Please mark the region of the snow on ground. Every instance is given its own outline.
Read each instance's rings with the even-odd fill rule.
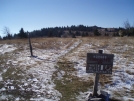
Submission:
[[[0,45],[0,54],[3,54],[7,52],[10,52],[16,49],[17,48],[12,45],[3,44],[5,45]]]
[[[52,49],[44,50],[46,49],[34,49],[33,51],[34,57],[30,57],[30,52],[29,54],[28,46],[24,45],[26,46],[22,47],[26,50],[15,53],[12,53],[16,56],[15,57],[8,60],[6,64],[8,65],[10,64],[14,66],[16,66],[22,69],[24,78],[19,80],[20,84],[16,85],[19,87],[19,91],[28,92],[32,92],[36,94],[30,98],[30,100],[35,101],[39,100],[44,101],[59,101],[60,97],[62,97],[62,96],[59,91],[58,91],[54,89],[55,85],[52,80],[52,75],[55,70],[57,70],[53,67],[56,65],[58,58],[59,57],[66,54],[67,53],[71,50],[78,46],[81,42],[82,41],[77,40],[76,42],[72,42],[74,41],[67,43],[73,43],[71,46],[66,49],[65,46],[58,50]],[[8,87],[2,87],[0,90],[2,92],[6,91],[7,90],[11,90],[11,91],[16,89],[16,86],[13,85],[14,79],[13,81],[11,76],[11,79],[6,80],[4,85]],[[9,52],[14,50],[18,48],[16,46],[16,48],[10,45],[8,45],[4,44],[0,49],[1,53],[3,53],[3,54],[8,51]],[[4,94],[3,96],[4,92],[0,98],[0,100],[4,100],[10,97],[9,96],[9,95]],[[23,99],[18,96],[16,99],[16,101],[18,100],[22,100]],[[0,81],[3,81],[2,75],[0,78]],[[5,73],[7,70],[8,69],[5,69]],[[16,74],[18,75],[22,75],[23,74]],[[3,72],[1,72],[1,76]],[[14,72],[11,73],[14,74]],[[6,52],[5,50],[6,47]]]
[[[124,58],[123,53],[130,48],[127,47],[129,47],[133,48],[133,46],[130,46],[126,44],[125,46],[115,46],[117,47],[110,45],[106,48],[100,48],[99,41],[98,43],[96,42],[95,44],[91,43],[87,44],[88,43],[84,43],[68,56],[67,58],[75,63],[75,67],[78,71],[77,72],[77,76],[83,79],[83,80],[87,80],[92,77],[92,79],[95,79],[95,75],[94,77],[93,73],[86,73],[86,53],[98,53],[99,48],[100,49],[103,49],[103,52],[109,54],[114,54],[114,66],[112,67],[118,67],[115,69],[113,68],[113,72],[111,76],[112,78],[110,79],[109,77],[109,81],[112,81],[112,83],[106,84],[103,86],[99,84],[99,88],[100,90],[104,90],[108,91],[111,95],[110,98],[112,98],[124,101],[129,101],[130,98],[130,101],[134,101],[134,82],[134,63],[132,60],[131,62],[127,59],[129,58]],[[89,91],[85,92],[80,92],[80,95],[78,96],[78,100],[83,101],[83,99],[87,97],[87,93],[93,91],[90,89]],[[98,48],[94,49],[94,46],[98,46]],[[132,56],[134,55],[130,56],[129,57],[134,59]],[[119,52],[117,55],[116,52]],[[114,53],[112,52],[117,51]],[[131,70],[131,73],[127,73],[130,72]],[[113,49],[115,50],[112,50]],[[127,71],[129,72],[126,72]]]
[[[29,54],[28,46],[24,46],[25,50],[12,54],[16,57],[11,58],[6,62],[7,66],[8,67],[1,72],[0,73],[0,82],[4,81],[1,75],[6,72],[7,72],[8,68],[11,68],[7,65],[13,64],[11,65],[19,67],[25,72],[19,75],[22,75],[26,77],[22,79],[21,80],[19,85],[18,83],[19,90],[24,91],[30,92],[31,91],[35,93],[36,94],[29,99],[33,101],[35,100],[50,101],[58,101],[62,96],[59,91],[58,91],[54,89],[55,85],[52,80],[52,76],[53,72],[57,69],[54,67],[58,61],[58,58],[66,54],[68,55],[65,56],[68,60],[69,61],[74,63],[74,68],[78,69],[77,70],[77,76],[81,78],[83,79],[81,80],[86,80],[90,78],[94,79],[94,75],[95,74],[91,73],[92,74],[86,73],[86,54],[89,53],[97,53],[99,49],[103,49],[105,53],[110,54],[114,54],[114,61],[113,72],[111,76],[110,77],[106,75],[105,75],[108,80],[109,81],[107,82],[112,81],[112,82],[104,84],[104,85],[99,84],[99,89],[110,91],[108,92],[112,95],[109,97],[114,98],[123,101],[134,101],[134,60],[133,56],[134,54],[132,50],[131,53],[132,54],[124,53],[130,50],[128,49],[134,50],[134,49],[133,45],[127,44],[124,45],[116,43],[116,45],[111,44],[110,42],[103,46],[101,44],[98,40],[93,42],[92,41],[84,43],[79,40],[70,46],[70,47],[66,48],[69,43],[64,45],[65,46],[60,47],[60,49],[39,49],[35,48],[33,52],[34,56],[35,57],[30,57],[30,52]],[[7,52],[12,52],[18,48],[12,45],[8,45],[4,44],[6,45],[0,45],[0,54],[4,54]],[[13,79],[9,79],[5,81],[5,87],[0,88],[0,91],[6,91],[8,87],[13,90],[17,88],[13,85]],[[80,92],[80,95],[77,97],[79,101],[82,101],[86,99],[88,92],[92,92],[92,89],[90,89],[86,92]],[[59,80],[64,75],[64,71],[60,71],[58,74]],[[9,95],[2,95],[0,99],[7,99],[7,96],[9,97]],[[18,95],[17,95],[16,100],[17,101],[21,99]],[[67,54],[67,53],[71,50],[73,50],[71,53]],[[78,47],[77,47],[79,44],[81,43],[82,44]],[[13,75],[16,72],[12,72]],[[61,42],[60,44],[65,44]],[[10,83],[10,87],[8,86]],[[1,67],[3,66],[2,64]]]

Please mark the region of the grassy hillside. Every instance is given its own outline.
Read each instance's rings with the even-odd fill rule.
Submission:
[[[14,40],[10,40],[0,41],[0,89],[1,93],[0,100],[6,100],[4,99],[13,100],[36,100],[65,101],[86,101],[88,93],[92,92],[93,88],[94,74],[90,74],[85,72],[86,66],[86,58],[87,53],[98,53],[98,50],[103,49],[104,53],[110,54],[114,54],[114,63],[112,75],[100,75],[99,89],[106,90],[111,94],[110,98],[121,101],[133,101],[134,95],[134,65],[134,42],[133,37],[91,37],[87,37],[85,38],[33,38],[31,39],[33,50],[34,57],[30,57],[29,45],[27,39]]]

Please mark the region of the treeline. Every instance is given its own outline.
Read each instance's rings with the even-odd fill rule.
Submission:
[[[13,34],[15,35],[10,34],[10,32],[9,28],[5,27],[4,30],[4,34],[5,34],[7,35],[3,37],[3,40],[10,39],[24,38],[27,38],[28,34],[29,33],[25,32],[23,28],[21,28],[18,34]],[[2,39],[2,38],[1,37],[1,39]]]
[[[91,27],[90,27],[82,25],[77,26],[73,25],[70,27],[66,26],[68,27],[61,27],[47,28],[43,28],[40,30],[35,30],[31,32],[30,31],[30,36],[33,37],[61,37],[61,36],[65,37],[70,36],[70,37],[79,36],[88,36],[88,32],[91,32],[100,27],[95,26]],[[82,32],[84,33],[79,33]]]
[[[3,36],[3,39],[10,39],[23,38],[27,38],[29,32],[30,36],[31,37],[35,38],[40,37],[59,37],[64,36],[62,37],[66,37],[70,36],[69,37],[81,36],[85,37],[83,36],[88,36],[88,32],[92,32],[97,29],[100,28],[102,27],[100,27],[94,26],[90,27],[82,25],[77,25],[79,26],[72,25],[71,27],[65,26],[67,27],[63,26],[65,27],[55,27],[47,28],[43,28],[39,30],[35,30],[31,32],[26,31],[25,32],[23,28],[21,28],[18,34],[14,34],[14,35],[9,34],[9,31],[4,38]],[[80,33],[81,30],[83,33]]]
[[[114,31],[108,30],[108,28],[103,28],[95,26],[89,26],[79,25],[77,26],[73,25],[70,27],[66,26],[62,27],[55,27],[47,28],[43,28],[39,30],[35,30],[30,32],[26,31],[25,32],[23,28],[20,29],[19,33],[15,34],[14,35],[10,34],[10,32],[8,28],[5,28],[5,30],[6,36],[2,38],[0,36],[0,39],[11,39],[26,38],[27,38],[29,33],[30,37],[34,38],[41,37],[71,37],[75,38],[77,36],[85,37],[90,36],[102,36],[100,35],[106,36],[110,36],[109,32],[110,33],[113,33],[112,36],[134,36],[134,27],[124,28],[114,28]],[[99,31],[102,29],[103,29],[103,33]],[[104,33],[106,34],[103,34]]]
[[[118,35],[122,37],[125,36],[134,36],[134,27],[129,27],[131,28],[127,28],[123,29],[125,28],[120,28],[118,34],[120,34]]]

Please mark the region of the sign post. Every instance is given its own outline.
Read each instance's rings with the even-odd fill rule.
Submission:
[[[98,85],[99,77],[99,73],[96,73],[95,77],[95,81],[93,91],[93,96],[98,96],[97,92],[98,90]],[[99,54],[102,54],[104,52],[101,50],[99,50]]]
[[[93,91],[93,96],[96,97],[99,95],[97,94],[98,88],[98,84],[99,78],[99,74],[112,74],[113,60],[114,55],[112,54],[103,54],[103,50],[99,50],[99,52],[97,53],[87,53],[87,60],[86,69],[86,73],[96,73],[95,78],[94,86]]]
[[[32,47],[30,38],[30,34],[28,33],[29,45],[30,49],[31,57],[33,57]]]

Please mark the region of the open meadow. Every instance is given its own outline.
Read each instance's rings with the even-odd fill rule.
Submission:
[[[28,39],[24,39],[8,40],[0,41],[0,101],[4,100],[5,101],[9,100],[12,101],[72,101],[87,101],[87,97],[89,93],[93,91],[93,89],[95,74],[91,73],[86,73],[86,65],[87,53],[98,53],[98,50],[102,49],[103,53],[110,54],[114,54],[114,60],[112,74],[101,74],[99,84],[99,90],[107,90],[110,94],[110,98],[116,101],[134,101],[134,37],[86,37],[84,38],[33,38],[31,39],[33,51],[33,57],[30,56],[30,52],[29,48]]]

